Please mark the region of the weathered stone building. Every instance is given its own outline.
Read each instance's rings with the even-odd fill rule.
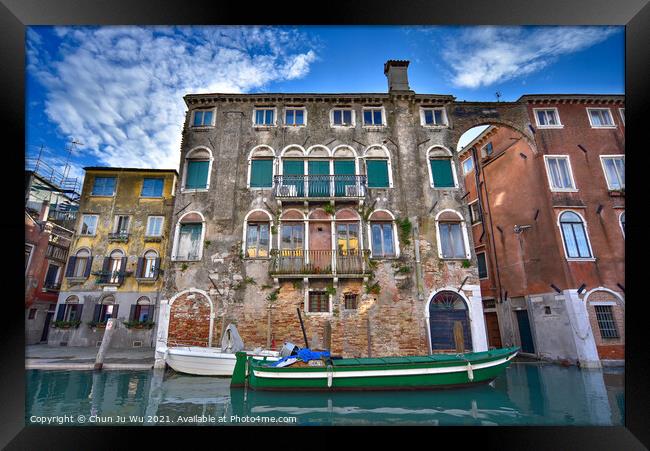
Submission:
[[[50,345],[95,346],[101,342],[108,318],[121,319],[111,341],[111,347],[152,347],[160,290],[162,285],[161,268],[165,267],[167,258],[168,226],[171,222],[177,170],[94,167],[87,167],[81,196],[75,233],[58,301],[56,320],[47,340]]]
[[[455,103],[452,96],[414,93],[408,86],[407,61],[388,61],[385,66],[389,93],[319,94],[191,94],[184,97],[188,108],[182,137],[180,175],[171,227],[170,266],[165,272],[158,331],[158,350],[172,344],[218,345],[225,325],[235,322],[248,348],[303,342],[296,309],[301,309],[310,346],[344,356],[416,354],[461,349],[479,351],[487,349],[480,289],[466,199],[455,150],[461,133],[493,116],[524,131],[529,119],[522,105],[500,105],[498,110],[482,104]]]
[[[597,366],[624,358],[624,255],[625,201],[624,97],[607,95],[524,95],[519,101],[530,117],[530,130],[535,132],[533,141],[508,124],[494,123],[459,152],[470,207],[471,225],[478,262],[489,343],[495,346],[520,345],[523,352],[545,359],[578,363],[582,366]]]

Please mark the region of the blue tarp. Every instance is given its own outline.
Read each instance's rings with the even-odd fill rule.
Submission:
[[[304,362],[309,362],[310,360],[314,360],[327,359],[331,357],[329,351],[312,351],[307,348],[303,348],[305,349],[300,349],[297,353],[283,358],[278,361],[273,363],[271,366],[278,366],[282,363],[290,359],[297,359]],[[286,365],[281,365],[282,366],[289,366],[292,362]]]

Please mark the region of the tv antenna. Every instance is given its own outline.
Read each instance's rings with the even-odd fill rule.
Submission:
[[[502,93],[499,91],[498,90],[495,94],[497,99],[497,102],[500,102],[500,98],[502,97]]]

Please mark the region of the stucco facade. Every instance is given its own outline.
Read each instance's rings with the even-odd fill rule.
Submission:
[[[111,343],[111,347],[152,347],[163,272],[167,257],[168,225],[172,220],[172,211],[177,172],[173,170],[89,167],[86,171],[74,237],[58,302],[55,326],[50,333],[49,345],[96,346],[102,339],[107,318],[116,317],[129,327],[121,327],[116,330]]]

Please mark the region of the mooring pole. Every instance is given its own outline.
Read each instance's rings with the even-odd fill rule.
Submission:
[[[297,308],[297,311],[301,327],[305,343],[307,349],[308,348],[309,348],[308,342],[304,326],[301,316],[300,312],[300,308]]]
[[[107,323],[100,347],[96,357],[96,361],[94,367],[95,370],[101,370],[103,366],[103,362],[107,351],[109,347],[113,334],[118,323],[116,318],[109,318]]]

